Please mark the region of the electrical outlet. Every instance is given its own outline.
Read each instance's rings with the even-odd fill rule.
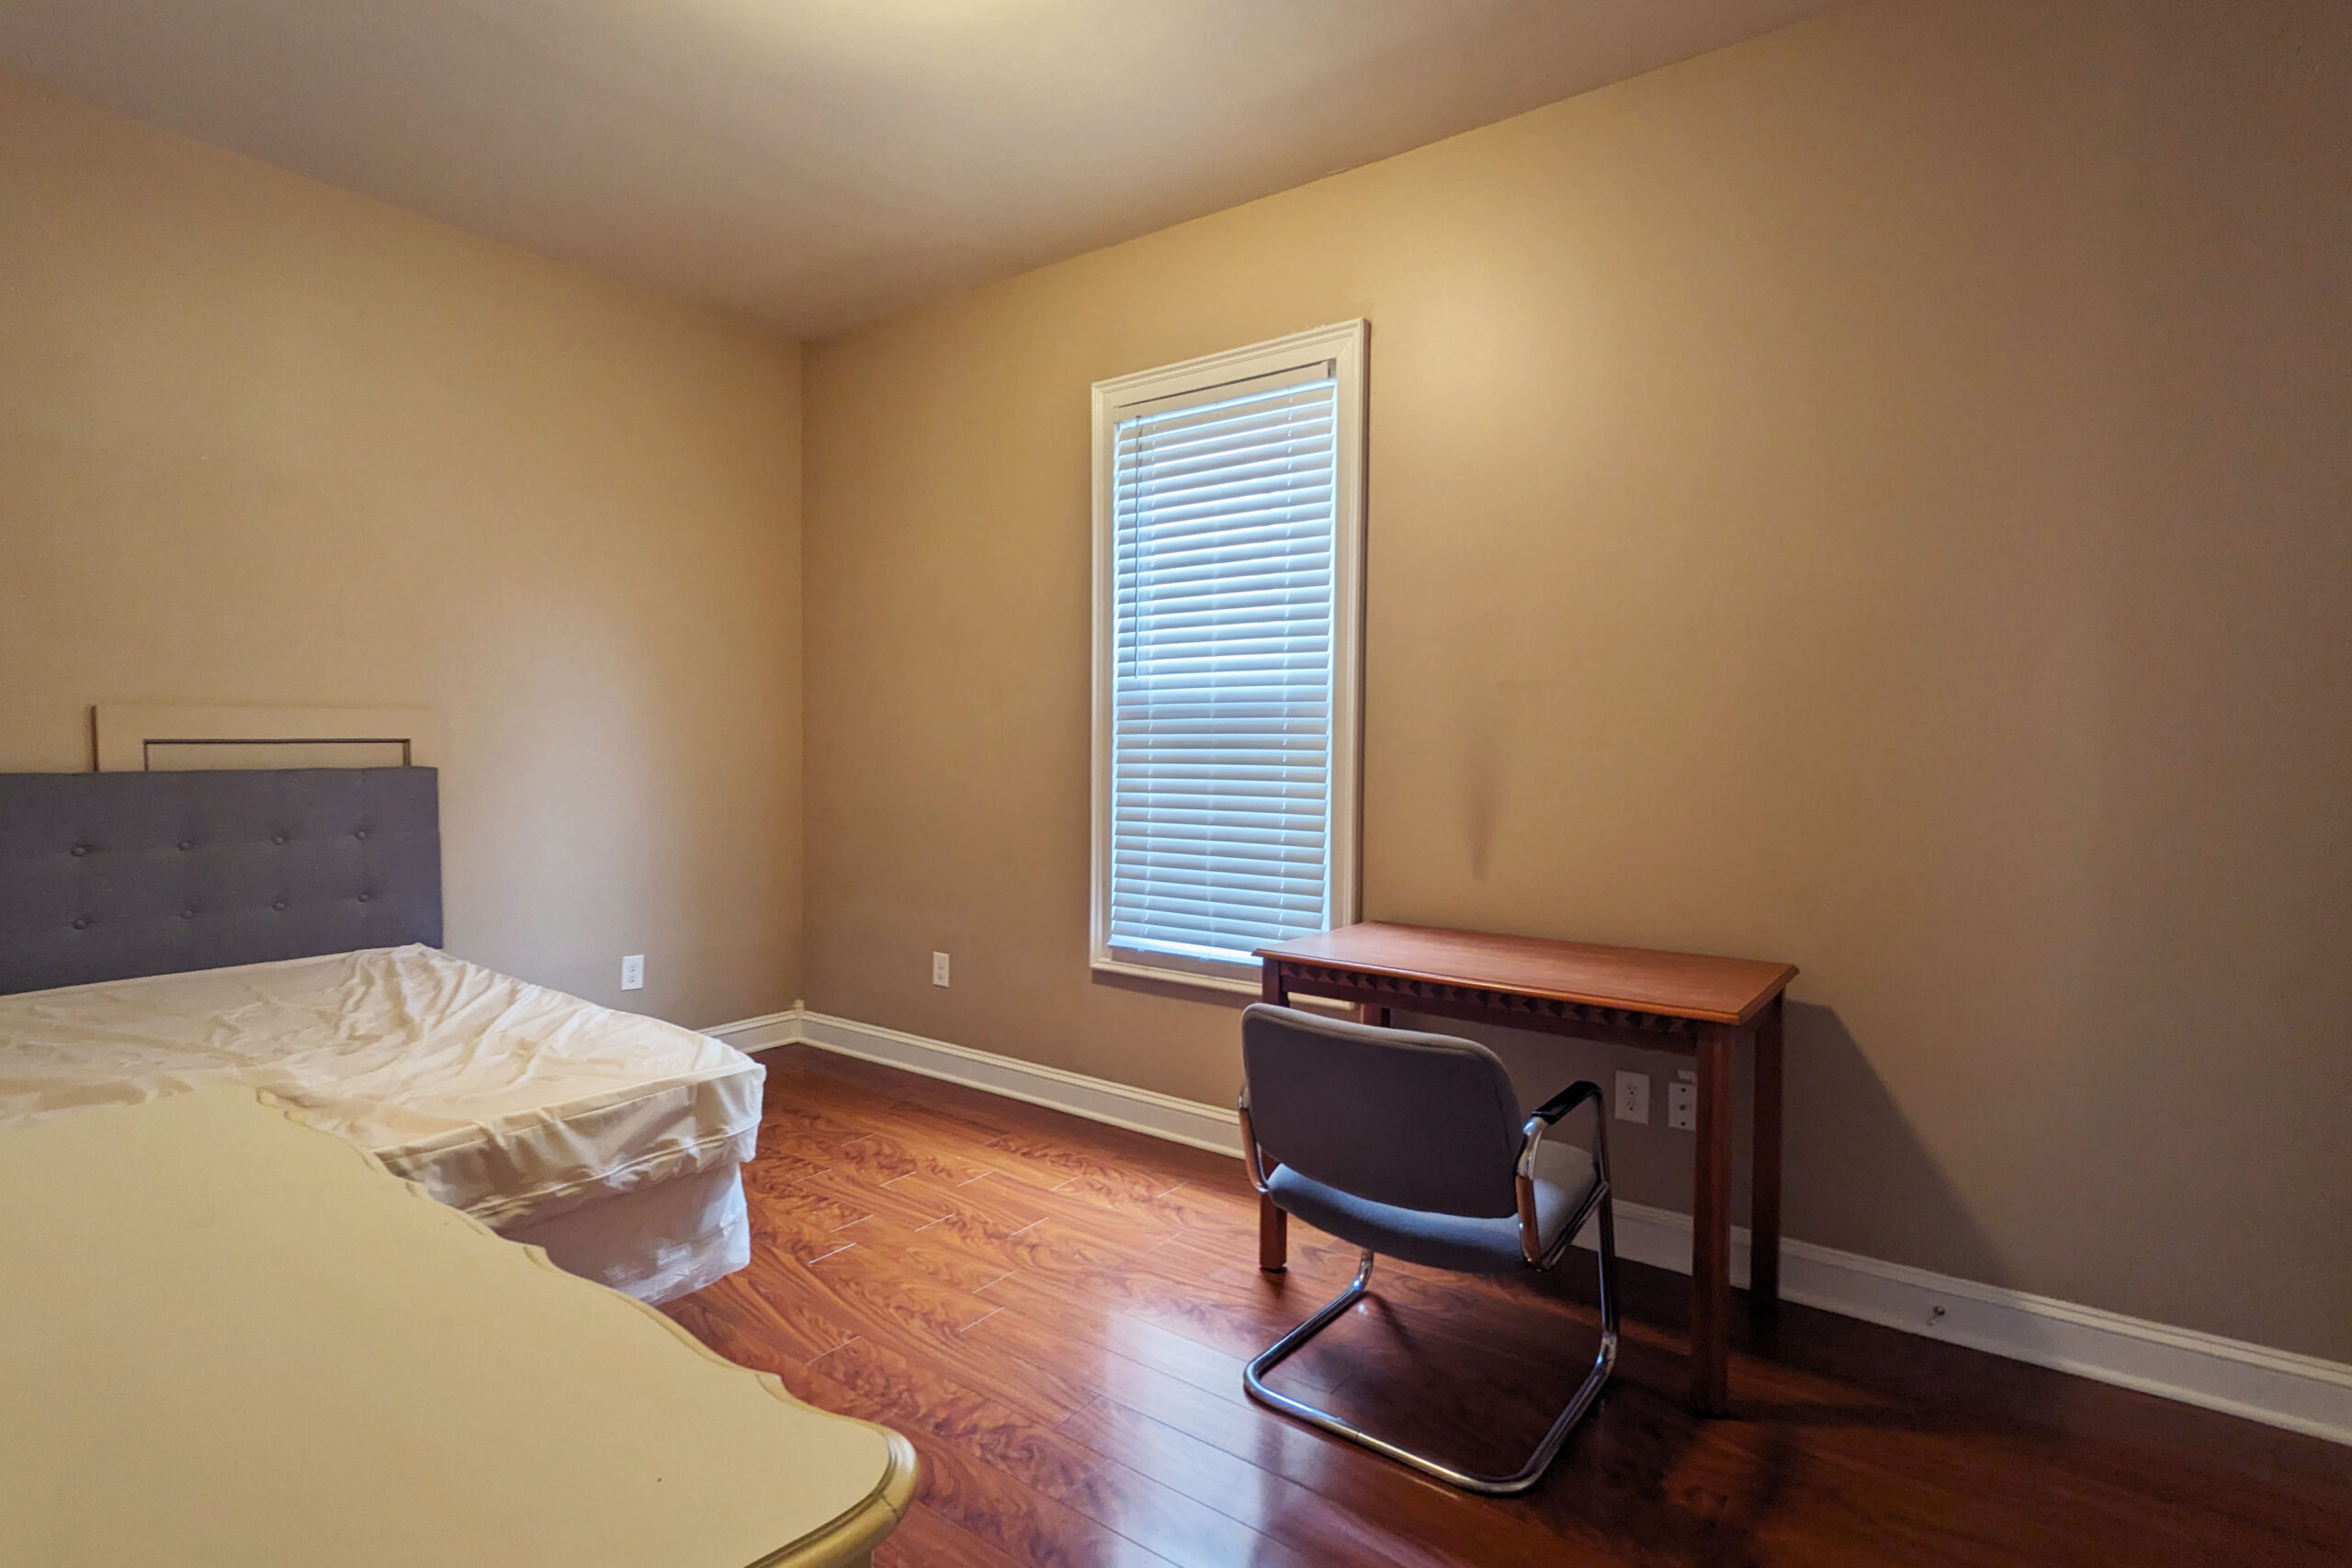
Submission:
[[[643,988],[645,958],[642,954],[624,956],[621,962],[621,975],[620,988],[625,991]]]
[[[947,987],[950,984],[950,958],[948,953],[942,952],[933,952],[932,955],[932,982],[935,987]]]
[[[1649,1101],[1650,1079],[1649,1075],[1620,1070],[1615,1077],[1614,1116],[1620,1120],[1645,1123],[1649,1121]]]
[[[1674,1130],[1695,1131],[1697,1086],[1694,1073],[1683,1072],[1678,1080],[1668,1085],[1668,1127]]]

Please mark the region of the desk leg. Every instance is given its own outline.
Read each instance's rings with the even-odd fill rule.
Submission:
[[[1729,1209],[1732,1144],[1732,1069],[1737,1029],[1725,1025],[1702,1025],[1697,1055],[1699,1066],[1690,1340],[1692,1408],[1702,1415],[1719,1415],[1727,1409],[1727,1348],[1730,1301],[1729,1252]]]
[[[1772,1313],[1779,1305],[1781,1189],[1781,1151],[1783,1038],[1783,1003],[1777,997],[1758,1019],[1755,1038],[1754,1139],[1752,1160],[1750,1306],[1752,1312]]]
[[[1261,1195],[1259,1220],[1261,1270],[1272,1273],[1286,1271],[1287,1216],[1270,1198]],[[1262,962],[1261,996],[1265,1002],[1278,1006],[1288,1006],[1287,986],[1276,963],[1270,959]]]

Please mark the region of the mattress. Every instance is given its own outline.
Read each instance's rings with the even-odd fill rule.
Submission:
[[[540,1247],[558,1267],[655,1305],[697,1290],[749,1264],[752,1238],[740,1167],[726,1165],[673,1178],[625,1192],[606,1195],[548,1217],[511,1224],[501,1230],[508,1239]]]
[[[545,1222],[584,1204],[700,1172],[732,1169],[754,1151],[765,1069],[726,1044],[678,1026],[610,1010],[415,945],[0,996],[0,1127],[23,1125],[102,1105],[141,1101],[225,1081],[265,1089],[292,1104],[302,1121],[358,1145],[443,1201],[503,1231]]]

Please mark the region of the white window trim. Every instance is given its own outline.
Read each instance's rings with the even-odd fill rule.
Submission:
[[[1359,918],[1367,322],[1361,319],[1096,383],[1092,389],[1092,498],[1094,592],[1091,967],[1099,972],[1251,995],[1261,992],[1261,979],[1244,964],[1216,965],[1216,972],[1114,956],[1109,942],[1114,672],[1116,647],[1113,474],[1110,442],[1121,409],[1329,360],[1335,378],[1334,673],[1328,902],[1334,926],[1354,923]]]

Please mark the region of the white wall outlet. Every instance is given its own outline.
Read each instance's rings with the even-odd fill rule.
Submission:
[[[621,962],[621,989],[625,991],[643,988],[645,959],[643,954],[625,955]]]
[[[950,958],[947,953],[934,951],[932,954],[932,984],[940,987],[947,987],[950,984]]]
[[[1679,1075],[1678,1080],[1669,1084],[1667,1123],[1670,1130],[1695,1131],[1697,1086],[1694,1073],[1685,1071]]]
[[[1614,1114],[1617,1119],[1644,1123],[1649,1121],[1650,1079],[1649,1075],[1620,1070],[1615,1076]]]

